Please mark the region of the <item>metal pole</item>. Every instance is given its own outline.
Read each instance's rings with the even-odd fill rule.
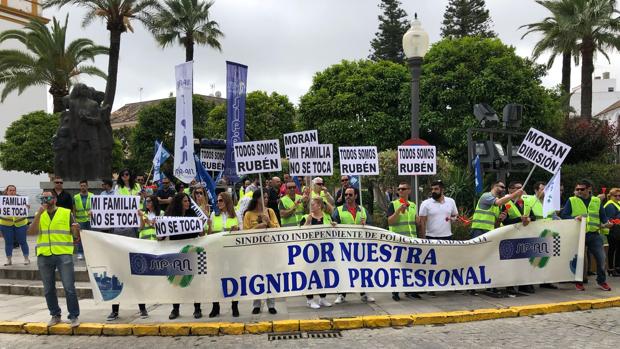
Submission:
[[[408,62],[411,72],[411,138],[415,139],[419,138],[419,129],[420,89],[420,81],[421,69],[423,58],[421,57],[408,58]],[[413,201],[418,202],[417,181],[417,177],[411,179],[411,185],[412,189]]]
[[[416,216],[417,218],[418,208],[419,207],[418,200],[419,197],[418,193],[418,175],[414,176],[414,180],[415,188],[414,190],[416,194],[415,195],[416,212]]]
[[[359,179],[359,188],[360,198],[359,196],[360,202],[360,206],[363,206],[363,202],[362,197],[363,197],[362,192],[362,177],[360,174]]]

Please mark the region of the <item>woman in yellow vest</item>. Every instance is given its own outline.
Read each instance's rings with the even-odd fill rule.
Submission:
[[[302,218],[300,222],[300,226],[305,227],[312,225],[331,225],[332,223],[331,216],[325,212],[325,205],[322,198],[316,197],[311,199],[310,204],[310,213]],[[320,309],[321,306],[328,307],[332,307],[332,304],[326,300],[326,294],[319,294],[319,302],[317,303],[314,299],[314,295],[307,295],[307,306],[313,309]]]
[[[223,192],[217,196],[217,202],[218,214],[215,209],[209,217],[208,223],[208,234],[223,232],[239,231],[239,224],[236,216],[232,199],[229,193]],[[220,313],[220,306],[218,302],[214,302],[209,317],[212,318],[218,316]],[[238,301],[232,300],[232,317],[239,317]]]
[[[141,220],[141,224],[139,230],[139,239],[152,240],[157,240],[154,224],[155,218],[161,215],[161,210],[156,195],[151,195],[145,199],[145,211],[139,210],[139,216]]]
[[[257,190],[253,192],[252,199],[249,204],[247,209],[244,213],[243,225],[244,229],[255,229],[276,228],[280,227],[275,213],[272,208],[267,208],[268,198],[268,193],[265,191],[261,201],[261,190]],[[277,314],[277,311],[275,307],[275,298],[267,298],[266,303],[270,314]],[[262,300],[258,299],[253,301],[253,307],[252,314],[258,314],[261,312]]]
[[[0,217],[0,230],[4,238],[5,246],[5,251],[7,262],[5,266],[12,265],[12,254],[14,245],[14,241],[17,241],[21,247],[25,265],[30,265],[29,254],[29,248],[27,242],[28,219],[25,217]],[[4,195],[9,196],[16,196],[16,187],[13,185],[8,185],[4,191]]]
[[[193,187],[191,191],[191,196],[194,201],[198,206],[201,211],[208,217],[211,213],[211,209],[206,193],[205,189],[199,183],[197,187]]]
[[[610,229],[603,228],[603,233],[607,234],[608,244],[608,257],[607,261],[608,267],[608,275],[615,277],[620,276],[620,224],[615,223]],[[612,188],[608,195],[608,201],[604,206],[606,215],[609,221],[613,222],[616,220],[620,220],[620,188]]]

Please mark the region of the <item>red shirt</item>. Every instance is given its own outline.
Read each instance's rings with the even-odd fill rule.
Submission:
[[[355,221],[357,211],[357,207],[358,206],[354,207],[349,206],[348,209],[348,210],[352,216]]]

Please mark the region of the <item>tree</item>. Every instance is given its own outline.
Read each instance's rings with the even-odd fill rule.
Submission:
[[[176,107],[176,101],[174,97],[163,101],[155,105],[144,108],[138,114],[138,122],[132,132],[130,145],[131,155],[131,163],[135,166],[134,170],[138,172],[148,172],[154,155],[154,141],[157,140],[163,141],[164,147],[170,151],[174,151],[174,139]],[[216,103],[204,100],[201,96],[194,95],[192,101],[193,124],[194,138],[200,139],[205,137],[207,116],[214,107]]]
[[[375,61],[382,60],[388,60],[393,62],[402,63],[404,60],[404,53],[402,47],[402,37],[408,29],[407,13],[400,7],[401,3],[397,0],[382,0],[378,6],[383,12],[378,16],[379,24],[379,31],[375,33],[375,37],[371,42],[371,53],[369,56],[370,59]]]
[[[0,84],[4,84],[1,96],[1,102],[12,92],[17,90],[20,95],[27,87],[38,85],[50,85],[48,92],[53,96],[53,112],[59,112],[64,110],[62,98],[69,93],[73,78],[82,74],[99,76],[105,79],[106,75],[95,66],[83,64],[87,61],[94,62],[94,58],[98,55],[108,53],[107,47],[95,45],[91,39],[79,38],[66,45],[67,16],[63,25],[53,18],[52,27],[48,28],[44,23],[36,19],[26,24],[25,30],[8,30],[0,33],[0,43],[13,39],[18,41],[24,45],[26,50],[9,49],[0,51]]]
[[[10,124],[5,133],[5,141],[0,144],[0,164],[4,170],[12,170],[35,174],[48,173],[53,173],[54,165],[54,156],[52,148],[52,139],[59,125],[59,119],[57,115],[52,114],[48,114],[43,111],[37,111],[24,115],[19,119]]]
[[[245,134],[248,141],[271,139],[282,139],[282,134],[295,131],[294,124],[295,108],[286,95],[281,95],[275,92],[269,94],[264,91],[253,91],[247,94],[245,120]],[[225,103],[217,106],[209,113],[207,125],[207,137],[213,138],[226,139],[226,126],[227,108]]]
[[[472,111],[475,104],[484,102],[488,103],[501,114],[503,107],[509,103],[521,103],[524,107],[522,130],[532,126],[555,135],[561,127],[562,114],[558,94],[543,87],[540,79],[547,73],[544,67],[516,55],[513,47],[506,46],[498,39],[488,39],[477,37],[465,37],[460,39],[445,39],[434,44],[426,55],[421,78],[421,136],[458,164],[465,164],[467,149],[466,129],[478,125]]]
[[[194,54],[194,44],[205,45],[221,51],[221,45],[219,41],[224,35],[219,29],[219,24],[215,21],[211,20],[209,11],[214,2],[212,1],[194,0],[166,0],[163,5],[157,5],[156,13],[150,18],[146,19],[145,23],[154,36],[159,45],[163,48],[177,42],[185,48],[186,56],[186,61],[192,61]]]
[[[92,22],[95,18],[101,18],[105,20],[107,29],[110,33],[109,40],[109,55],[107,80],[103,105],[108,105],[110,111],[113,106],[116,90],[120,49],[121,35],[128,30],[133,32],[133,28],[131,24],[130,20],[134,18],[141,19],[148,15],[148,10],[152,8],[157,0],[45,0],[43,4],[44,9],[54,6],[60,7],[71,4],[84,7],[88,10],[82,22],[82,26],[86,26]]]
[[[339,146],[374,145],[381,150],[394,149],[410,136],[410,131],[410,74],[404,65],[386,61],[344,61],[315,74],[312,85],[307,93],[301,97],[299,108],[299,124],[303,130],[317,129],[321,143],[333,143],[335,149]]]
[[[535,44],[532,54],[532,59],[537,60],[544,52],[551,52],[547,64],[547,68],[550,69],[558,55],[562,55],[562,76],[561,89],[563,97],[562,102],[565,115],[567,119],[570,111],[571,65],[571,61],[574,56],[575,63],[579,62],[578,38],[575,31],[570,28],[568,24],[571,19],[566,17],[563,13],[570,13],[572,5],[568,1],[545,0],[537,0],[536,2],[550,11],[553,16],[544,18],[541,22],[533,23],[519,27],[526,28],[527,32],[523,35],[522,39],[529,34],[539,32],[543,37]]]
[[[452,37],[455,38],[460,38],[468,36],[495,37],[497,35],[491,30],[492,22],[484,0],[450,0],[444,13],[443,25],[441,29],[441,37],[446,38]]]
[[[566,22],[567,30],[573,32],[580,40],[577,47],[581,54],[581,116],[590,120],[592,116],[592,75],[594,71],[593,58],[596,51],[609,60],[608,51],[615,49],[620,51],[620,11],[616,10],[616,0],[558,0],[562,6],[558,5],[556,11]]]

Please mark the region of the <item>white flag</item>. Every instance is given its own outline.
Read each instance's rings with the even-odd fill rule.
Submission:
[[[547,184],[544,191],[543,212],[543,217],[547,217],[548,213],[560,210],[561,206],[561,202],[560,185],[561,182],[560,177],[560,171],[558,171],[551,179]]]
[[[180,180],[185,183],[190,183],[196,176],[196,170],[193,153],[194,144],[193,137],[192,92],[193,94],[193,63],[192,61],[175,66],[176,80],[176,112],[175,135],[174,164],[174,175]]]

